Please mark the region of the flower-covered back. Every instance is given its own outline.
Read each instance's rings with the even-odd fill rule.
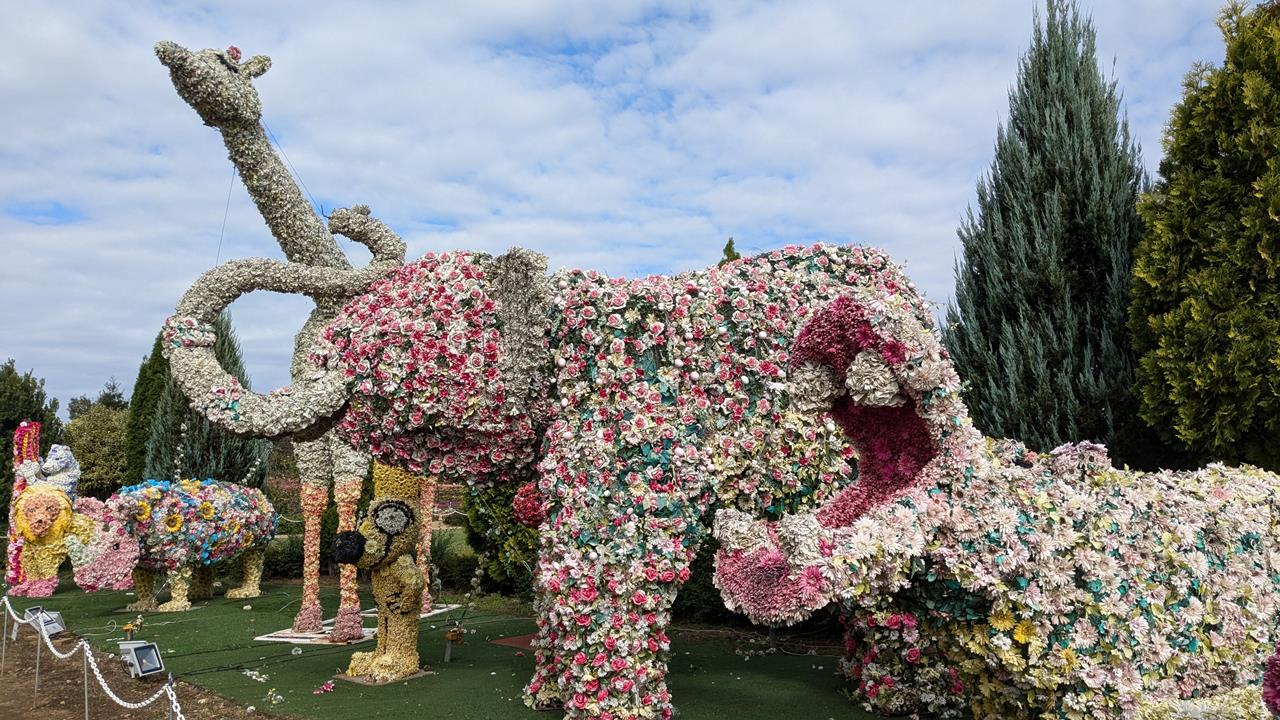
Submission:
[[[171,570],[184,565],[209,565],[238,556],[247,549],[260,545],[274,536],[278,517],[261,491],[210,479],[199,481],[193,479],[176,482],[153,480],[122,488],[106,502],[107,525],[123,526],[125,534],[138,540],[140,547],[138,565],[151,570]]]
[[[510,351],[503,343],[506,324],[502,304],[493,296],[494,266],[490,256],[459,252],[427,255],[374,284],[369,291],[349,302],[323,333],[324,341],[313,357],[316,364],[343,368],[352,398],[337,428],[355,447],[414,473],[428,473],[455,481],[483,482],[503,477],[516,463],[531,463],[539,431],[546,421],[545,393],[530,401],[525,392],[511,391],[512,377],[502,371]],[[516,384],[527,391],[529,380]]]

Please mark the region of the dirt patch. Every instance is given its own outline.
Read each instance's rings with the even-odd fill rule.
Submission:
[[[43,720],[81,720],[85,717],[84,704],[83,660],[81,654],[65,659],[54,658],[46,648],[41,648],[39,693],[35,686],[36,644],[39,640],[33,632],[21,632],[17,640],[8,642],[3,666],[0,671],[0,718],[39,718]],[[184,716],[190,720],[244,720],[280,717],[259,711],[248,712],[246,708],[201,688],[178,681],[176,691]],[[165,677],[131,678],[123,661],[100,650],[93,653],[107,683],[118,696],[131,702],[147,699],[164,685]],[[141,709],[129,710],[121,707],[105,695],[89,670],[89,717],[129,720],[153,720],[167,717],[167,698]],[[68,652],[78,640],[65,633],[51,640],[59,652]]]

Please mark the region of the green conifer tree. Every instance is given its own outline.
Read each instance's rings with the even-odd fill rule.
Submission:
[[[722,258],[717,265],[723,265],[727,263],[738,259],[742,257],[740,253],[735,249],[734,240],[731,236],[722,250]]]
[[[157,335],[151,353],[141,364],[129,404],[130,411],[125,450],[126,474],[126,483],[136,483],[146,478],[146,450],[154,414],[168,380],[168,363],[162,354],[161,337]]]
[[[270,447],[269,441],[234,436],[216,427],[200,414],[191,409],[188,400],[174,380],[169,376],[156,406],[146,446],[145,478],[174,479],[177,454],[181,451],[181,474],[183,478],[211,479],[260,487],[265,473],[266,457]],[[250,387],[236,338],[225,313],[214,324],[218,336],[213,350],[224,368],[239,380],[246,389]],[[258,467],[246,478],[256,463]]]
[[[1125,420],[1136,416],[1133,352],[1125,328],[1133,250],[1143,229],[1134,205],[1147,183],[1137,144],[1131,140],[1115,82],[1102,76],[1095,54],[1095,30],[1070,0],[1049,0],[1043,21],[1037,12],[1030,48],[1020,60],[1017,80],[1009,94],[1009,121],[998,130],[991,172],[977,184],[977,214],[971,208],[958,233],[963,244],[963,261],[957,266],[955,300],[948,309],[943,338],[966,385],[965,397],[977,427],[988,435],[1018,438],[1041,452],[1068,441],[1088,439],[1107,443],[1114,457],[1137,453],[1122,436],[1143,433],[1141,428],[1125,428]]]
[[[1225,40],[1226,59],[1221,67],[1196,66],[1185,79],[1183,99],[1174,109],[1164,137],[1165,152],[1156,184],[1138,206],[1148,228],[1138,249],[1130,321],[1139,360],[1138,381],[1142,416],[1167,439],[1181,441],[1205,460],[1245,461],[1280,471],[1280,268],[1280,4],[1266,1],[1249,10],[1239,1],[1228,6],[1218,21]]]

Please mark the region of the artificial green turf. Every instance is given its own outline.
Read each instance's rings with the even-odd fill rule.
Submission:
[[[303,646],[299,656],[290,644],[254,642],[252,637],[289,627],[302,590],[296,585],[266,584],[263,596],[246,602],[217,598],[196,603],[190,612],[175,614],[148,614],[138,638],[158,642],[169,672],[241,703],[284,715],[331,720],[378,718],[429,718],[433,720],[555,719],[560,713],[537,713],[524,706],[519,695],[533,669],[532,653],[489,643],[490,639],[528,634],[535,628],[531,619],[481,610],[469,616],[466,625],[476,631],[454,654],[454,662],[443,663],[443,630],[424,621],[420,643],[422,659],[436,674],[388,686],[366,687],[339,681],[331,694],[315,695],[311,691],[343,669],[352,651],[371,648],[372,643],[341,647]],[[834,675],[835,657],[778,655],[744,658],[735,654],[732,641],[682,639],[677,635],[671,656],[669,682],[680,720],[864,719],[873,717],[855,708],[841,693],[842,682]],[[122,593],[87,595],[64,585],[58,595],[41,601],[14,598],[17,609],[36,604],[62,612],[70,630],[90,639],[96,646],[114,652],[123,634],[114,628],[133,618],[120,610],[131,598]],[[321,598],[330,617],[337,607],[336,590],[326,587]],[[271,687],[286,698],[274,706],[265,699]],[[262,684],[242,673],[248,668],[269,676]],[[482,607],[501,608],[503,603],[484,603]]]

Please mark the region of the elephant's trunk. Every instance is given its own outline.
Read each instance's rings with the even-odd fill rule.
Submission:
[[[265,437],[322,432],[347,401],[346,381],[341,369],[319,370],[287,389],[261,395],[242,388],[236,378],[222,368],[213,350],[216,339],[212,324],[216,317],[240,295],[256,290],[304,294],[319,300],[339,301],[362,292],[377,279],[403,264],[405,248],[403,241],[383,224],[369,217],[367,208],[335,211],[330,219],[330,231],[347,236],[369,247],[375,258],[360,270],[343,270],[255,258],[225,263],[203,274],[179,302],[175,315],[165,322],[164,348],[173,376],[195,409],[223,428],[236,434]]]

